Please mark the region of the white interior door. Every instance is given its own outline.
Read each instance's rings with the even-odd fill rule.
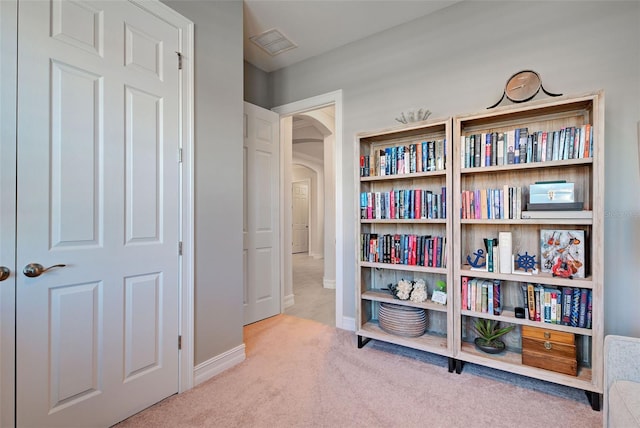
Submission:
[[[17,265],[19,270],[34,262],[46,267],[65,264],[34,277],[17,273],[16,332],[17,426],[108,426],[178,391],[179,211],[179,76],[176,53],[179,49],[179,29],[129,1],[21,1],[19,9],[17,199]]]
[[[292,182],[292,203],[293,207],[292,220],[292,253],[301,253],[309,251],[309,184],[305,181]]]
[[[245,325],[281,313],[279,221],[279,179],[280,175],[279,162],[279,116],[273,112],[245,102],[244,107],[244,219],[243,223],[244,281],[244,305]]]
[[[17,2],[0,0],[0,167],[0,338],[0,427],[10,427],[14,425],[14,407],[15,363],[14,357],[15,345],[15,220],[15,187],[16,177],[15,166],[16,134],[15,123],[16,119],[17,19]]]

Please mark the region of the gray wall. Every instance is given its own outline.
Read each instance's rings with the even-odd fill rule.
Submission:
[[[270,98],[268,82],[268,73],[260,69],[245,61],[244,64],[244,100],[252,104],[265,108],[269,108],[270,104]]]
[[[344,316],[355,316],[354,268],[356,264],[354,247],[355,229],[354,155],[353,140],[357,132],[377,129],[397,124],[394,120],[398,113],[410,107],[427,107],[433,112],[432,119],[483,110],[499,98],[507,78],[520,69],[533,69],[541,74],[545,88],[553,92],[577,94],[603,88],[606,94],[606,150],[605,291],[605,332],[640,336],[640,312],[637,307],[640,297],[640,199],[629,190],[640,186],[637,126],[640,116],[640,2],[607,2],[460,2],[434,14],[270,74],[271,103],[275,107],[342,88],[344,101],[343,158],[343,196],[345,235],[337,240],[345,248]]]
[[[195,244],[195,365],[204,362],[243,343],[243,268],[242,259],[243,175],[242,171],[243,123],[243,14],[241,1],[215,1],[165,0],[166,4],[194,22],[195,40]]]

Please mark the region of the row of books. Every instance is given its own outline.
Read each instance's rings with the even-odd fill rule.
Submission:
[[[486,313],[496,315],[502,314],[501,293],[501,281],[466,277],[461,277],[461,298],[462,310],[469,310],[481,313]]]
[[[592,321],[592,290],[583,288],[573,287],[551,287],[538,284],[526,283],[528,284],[521,284],[521,289],[524,301],[525,315],[529,320],[570,326],[590,329]]]
[[[473,134],[461,136],[461,167],[463,168],[538,162],[592,157],[593,149],[593,133],[591,124],[567,127],[552,131],[535,131],[529,132],[528,128],[516,128],[510,131]]]
[[[446,140],[437,140],[435,141],[424,141],[417,143],[387,147],[382,149],[375,149],[372,155],[362,155],[360,158],[360,177],[377,176],[384,176],[406,174],[421,172],[440,171],[446,169]]]
[[[523,199],[526,195],[523,196],[523,187],[512,187],[506,184],[501,189],[480,189],[464,191],[461,192],[461,208],[460,219],[518,219],[522,217]]]
[[[392,190],[388,192],[362,192],[360,198],[360,219],[439,219],[446,218],[446,187],[442,187],[441,194],[436,194],[429,190],[415,189]]]
[[[413,265],[431,267],[446,267],[446,238],[439,236],[404,234],[387,234],[383,235],[375,233],[361,233],[361,260],[371,262],[395,264]]]

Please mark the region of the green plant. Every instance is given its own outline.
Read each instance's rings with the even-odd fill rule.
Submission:
[[[500,346],[496,344],[502,341],[497,340],[515,328],[515,326],[511,325],[506,327],[500,328],[499,322],[488,319],[477,319],[473,325],[473,329],[484,344],[491,346]]]

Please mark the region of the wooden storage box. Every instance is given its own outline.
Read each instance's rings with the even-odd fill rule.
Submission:
[[[575,341],[575,335],[572,333],[562,332],[541,328],[526,326],[522,326],[522,364],[553,371],[575,376],[577,375],[577,361]]]

